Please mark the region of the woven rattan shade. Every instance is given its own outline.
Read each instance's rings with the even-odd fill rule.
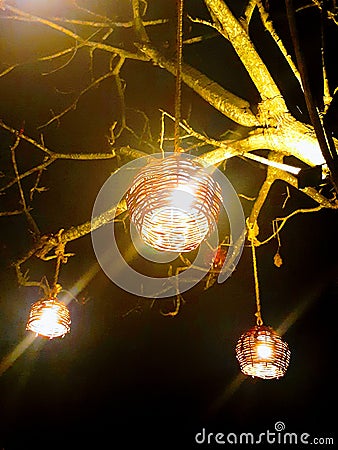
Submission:
[[[221,201],[221,190],[217,182],[207,173],[205,169],[194,161],[176,154],[163,159],[159,159],[147,165],[135,178],[132,185],[127,194],[126,198],[131,220],[145,243],[158,250],[178,252],[186,252],[195,249],[211,231],[217,222]]]
[[[51,339],[57,337],[62,337],[70,331],[70,325],[71,323],[69,310],[66,305],[55,298],[45,298],[38,301],[32,305],[26,329],[40,335]]]
[[[240,365],[241,370],[244,374],[265,379],[276,378],[282,377],[286,372],[290,359],[290,352],[288,346],[272,328],[262,325],[253,327],[242,335],[239,340],[236,347],[236,355]]]

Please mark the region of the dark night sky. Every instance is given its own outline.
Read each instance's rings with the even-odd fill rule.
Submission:
[[[199,287],[186,295],[186,302],[176,318],[161,316],[159,302],[150,310],[149,303],[124,293],[99,272],[70,306],[73,331],[63,339],[47,341],[38,337],[24,354],[0,378],[0,444],[5,450],[62,448],[66,449],[101,448],[204,448],[194,443],[194,436],[204,428],[211,432],[236,433],[273,431],[275,422],[283,420],[289,432],[310,433],[314,437],[336,437],[337,422],[332,413],[336,406],[336,331],[338,287],[337,242],[337,213],[328,211],[292,217],[281,233],[283,265],[279,270],[272,262],[278,243],[273,241],[257,251],[264,322],[276,329],[287,320],[290,325],[284,337],[293,353],[287,375],[281,380],[244,379],[233,389],[240,372],[233,350],[241,333],[253,325],[255,301],[250,249],[246,248],[234,274],[222,285],[215,285],[204,293]],[[61,111],[73,96],[57,94],[54,87],[63,92],[84,86],[89,79],[83,68],[88,62],[84,53],[80,51],[73,65],[47,77],[41,77],[42,65],[27,64],[0,80],[0,119],[18,129],[25,120],[26,134],[38,137],[37,126],[50,118],[50,108]],[[43,183],[49,190],[35,197],[32,214],[45,234],[88,220],[99,189],[116,166],[114,161],[93,163],[81,162],[55,163],[43,176]],[[31,239],[23,217],[1,218],[0,279],[0,358],[5,357],[27,335],[24,329],[30,306],[40,296],[34,288],[19,288],[10,263],[27,250]],[[63,118],[60,127],[54,125],[44,130],[45,141],[52,150],[65,152],[108,151],[107,130],[119,111],[111,84],[105,83],[82,98],[77,109]],[[157,68],[136,62],[126,65],[122,75],[127,80],[127,103],[148,113],[155,137],[158,132],[159,108],[172,109],[173,79]],[[217,38],[184,50],[185,59],[237,94],[252,101],[257,100],[257,94],[227,43]],[[41,39],[42,28],[2,21],[0,31],[0,61],[27,61],[51,44],[57,49],[61,41],[56,37],[53,42]],[[252,32],[285,95],[289,108],[301,120],[306,120],[305,105],[298,88],[255,17]],[[185,88],[183,100],[184,114],[191,108],[191,122],[194,127],[215,137],[234,126]],[[285,209],[281,209],[286,193],[283,183],[276,183],[263,210],[262,235],[269,236],[272,218],[286,215],[298,208],[314,207],[313,203],[299,192],[294,192]],[[75,255],[62,269],[60,282],[67,290],[96,263],[90,239],[86,237],[68,246]],[[263,168],[244,161],[230,161],[227,174],[238,193],[254,196],[264,175]],[[316,15],[308,9],[299,24],[316,99],[320,82],[317,59]],[[10,171],[9,147],[14,138],[1,130],[0,172]],[[149,8],[150,17],[174,16],[174,3],[164,0]],[[23,145],[19,161],[22,169],[42,159],[33,147]],[[270,0],[270,7],[279,32],[286,35],[287,29],[283,8]],[[17,190],[13,189],[1,199],[1,210],[16,209],[19,198]],[[29,266],[32,277],[52,274],[53,266],[34,263]],[[201,1],[192,0],[185,3],[191,15],[206,14]],[[330,57],[336,52],[338,28],[328,30]],[[165,26],[162,33],[152,36],[164,44],[173,37],[173,27]],[[118,8],[119,20],[128,19],[127,3],[115,1],[108,5]],[[106,56],[98,53],[95,68],[97,77],[107,64]],[[114,39],[132,44],[131,34],[121,32]],[[57,15],[67,14],[57,2],[50,2]],[[329,68],[333,85],[337,86],[338,78],[332,63]],[[82,3],[99,8],[107,2],[86,1]],[[171,302],[163,301],[163,309],[168,310]],[[246,215],[250,205],[243,200]],[[203,29],[192,28],[196,34]],[[139,308],[128,314],[136,304]]]

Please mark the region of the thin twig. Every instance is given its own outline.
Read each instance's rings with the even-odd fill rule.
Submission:
[[[261,0],[253,0],[257,5],[263,24],[266,29],[270,34],[273,40],[274,40],[280,51],[289,65],[295,77],[298,81],[303,90],[302,83],[300,74],[296,66],[284,45],[281,39],[278,35],[269,16],[269,15],[265,9]]]
[[[281,222],[280,224],[275,230],[272,235],[263,241],[257,241],[257,245],[263,245],[267,243],[277,236],[284,226],[289,219],[294,216],[298,214],[305,213],[311,213],[320,211],[324,207],[321,205],[318,206],[313,208],[305,209],[299,209],[294,211],[290,214],[287,216],[282,218],[278,218],[274,219],[276,223]]]
[[[88,47],[92,47],[100,49],[114,54],[118,54],[123,57],[137,60],[141,60],[145,61],[149,59],[144,55],[138,52],[137,53],[126,50],[122,48],[116,47],[106,44],[99,42],[92,41],[88,41],[72,31],[48,19],[28,13],[13,6],[6,3],[4,5],[5,9],[12,12],[17,16],[25,19],[31,22],[37,22],[47,26],[50,28],[62,33],[63,34]]]
[[[19,173],[16,159],[15,152],[20,142],[20,136],[19,134],[16,138],[15,142],[11,148],[10,147],[12,163],[20,195],[21,201],[23,208],[25,214],[29,225],[34,233],[37,237],[40,233],[39,229],[36,223],[31,215],[28,207],[26,201],[22,186],[19,177]]]
[[[69,112],[76,109],[79,101],[82,96],[90,90],[101,83],[103,81],[107,79],[112,76],[115,76],[115,72],[114,70],[106,73],[95,80],[88,86],[79,93],[76,99],[75,99],[71,105],[70,105],[64,110],[58,114],[52,117],[52,119],[41,125],[37,128],[40,129],[46,127],[53,123],[53,122],[58,121],[65,115]]]
[[[245,29],[248,34],[248,31],[250,23],[254,10],[256,6],[256,0],[248,0],[243,14],[240,20],[244,29]]]

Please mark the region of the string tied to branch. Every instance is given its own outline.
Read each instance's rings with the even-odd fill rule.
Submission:
[[[62,289],[62,286],[58,283],[60,270],[61,266],[61,263],[66,263],[68,259],[67,255],[65,253],[65,248],[66,244],[62,239],[62,234],[64,230],[62,228],[55,237],[57,241],[57,244],[55,249],[56,265],[53,282],[51,289],[51,295],[52,297],[56,297]]]
[[[184,7],[183,0],[177,0],[177,19],[176,42],[176,74],[175,97],[175,111],[174,134],[174,152],[177,153],[183,152],[180,146],[180,127],[181,115],[182,93],[182,67],[183,45],[183,9]]]
[[[261,306],[259,286],[258,270],[257,265],[256,250],[255,248],[257,244],[257,237],[259,233],[259,228],[256,220],[252,224],[247,218],[248,240],[250,241],[251,245],[253,268],[255,286],[256,308],[256,312],[255,314],[256,318],[256,322],[258,326],[263,326],[263,321],[261,313]]]

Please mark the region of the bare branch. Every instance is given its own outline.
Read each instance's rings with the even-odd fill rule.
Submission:
[[[212,106],[235,122],[244,126],[250,127],[259,125],[259,121],[255,117],[250,108],[250,104],[245,100],[226,90],[203,74],[196,69],[183,63],[182,68],[182,80],[192,89]],[[157,49],[145,43],[138,46],[143,53],[157,65],[165,69],[176,76],[176,66],[175,61],[166,59]]]
[[[262,21],[266,29],[270,34],[273,39],[277,45],[282,54],[288,63],[294,75],[298,81],[302,88],[302,83],[300,74],[296,66],[291,57],[287,51],[282,41],[278,35],[275,30],[272,22],[269,15],[265,9],[261,0],[253,0],[257,5]]]
[[[308,213],[312,213],[320,211],[324,207],[321,205],[318,206],[313,208],[303,209],[298,209],[294,211],[287,216],[282,218],[277,218],[273,221],[277,223],[280,222],[280,226],[278,224],[273,234],[263,241],[261,241],[257,240],[257,245],[263,245],[267,243],[273,239],[274,238],[278,236],[278,234],[282,229],[288,220],[296,215],[301,214]]]
[[[218,23],[214,23],[203,19],[195,18],[188,16],[188,17],[192,23],[195,23],[207,26],[208,27],[212,28],[217,31],[217,35],[222,32],[221,31],[221,30]],[[215,35],[214,33],[213,36]],[[201,38],[200,40],[202,40]]]
[[[19,66],[19,64],[15,64],[15,65],[10,66],[5,69],[1,72],[0,73],[0,78],[3,77],[14,70],[15,68]]]
[[[104,21],[100,22],[99,21],[95,22],[95,21],[75,19],[70,19],[59,17],[52,17],[48,20],[58,23],[77,25],[103,29],[112,27],[119,28],[132,28],[134,24],[133,21],[120,22],[114,21],[108,18]],[[27,22],[33,22],[33,20],[27,17],[23,17],[11,15],[1,16],[0,19],[3,20],[13,20]],[[166,19],[154,19],[156,20],[143,21],[143,26],[147,27],[150,26],[155,26],[164,24],[169,21]]]
[[[90,90],[101,83],[103,81],[107,79],[112,76],[115,76],[115,72],[116,71],[112,70],[101,76],[95,80],[78,94],[78,95],[71,105],[70,105],[64,110],[45,123],[39,126],[38,129],[40,129],[48,126],[52,123],[56,121],[58,122],[61,118],[69,112],[76,109],[79,101],[82,96]]]
[[[144,61],[148,60],[146,57],[138,52],[136,53],[120,48],[108,45],[101,42],[89,41],[79,35],[68,29],[48,19],[30,14],[24,11],[7,4],[5,1],[3,4],[4,9],[12,12],[19,17],[24,18],[31,22],[37,22],[47,26],[61,33],[90,48],[95,48],[100,49],[106,51],[110,53],[117,54],[127,59],[134,59]]]
[[[265,100],[274,101],[274,107],[270,109],[272,113],[270,119],[271,125],[275,118],[288,112],[283,98],[278,88],[265,65],[253,45],[249,37],[237,19],[233,15],[227,5],[221,0],[205,0],[205,3],[217,18],[222,27],[222,33],[226,33],[224,37],[230,41],[234,49],[244,65],[261,96],[264,105]]]
[[[19,178],[19,173],[16,159],[15,152],[20,142],[20,135],[18,135],[15,142],[11,148],[10,147],[12,163],[20,195],[24,213],[25,213],[27,220],[28,223],[35,235],[39,235],[40,233],[39,229],[31,214],[30,215],[30,210],[27,205],[21,182]]]
[[[292,119],[289,123],[282,122],[280,128],[258,128],[254,131],[250,132],[248,136],[242,139],[234,141],[224,141],[222,146],[204,155],[203,158],[210,164],[214,164],[228,158],[229,157],[228,146],[236,148],[237,152],[241,154],[255,150],[268,149],[286,156],[292,155],[310,166],[324,164],[325,162],[320,150],[318,142],[316,139],[312,128],[305,125]]]
[[[140,38],[141,42],[148,42],[149,38],[147,34],[145,29],[145,25],[141,17],[140,10],[140,4],[139,0],[132,0],[132,4],[134,20],[133,23],[137,36]]]
[[[249,223],[252,225],[258,222],[258,218],[260,214],[262,208],[267,198],[273,183],[276,181],[276,176],[275,167],[269,166],[267,170],[266,178],[261,187],[258,195],[252,208],[251,213],[249,219]],[[269,159],[277,160],[277,161],[281,162],[282,158],[281,157],[277,157],[271,153],[269,155]]]
[[[34,256],[38,257],[40,259],[45,259],[60,243],[64,245],[69,242],[80,238],[90,233],[98,228],[111,222],[122,213],[126,211],[126,203],[123,199],[119,204],[112,207],[95,218],[80,225],[71,227],[67,230],[62,232],[60,241],[59,233],[53,234],[43,235],[36,241],[31,249],[23,256],[16,261],[13,265],[15,267],[19,267],[24,263]]]
[[[101,160],[112,159],[116,157],[115,151],[113,149],[111,153],[72,153],[66,154],[60,153],[56,153],[47,148],[44,143],[40,143],[28,136],[9,126],[0,120],[0,127],[10,132],[15,136],[20,138],[17,144],[18,146],[21,139],[29,143],[46,154],[44,161],[40,164],[28,170],[21,174],[16,173],[16,177],[4,186],[0,187],[0,193],[5,191],[23,179],[37,172],[41,173],[50,165],[57,160],[73,160],[84,161]]]
[[[0,217],[7,217],[16,215],[25,214],[25,210],[15,210],[13,211],[0,211]]]
[[[246,32],[248,33],[248,31],[250,23],[254,10],[256,6],[256,0],[248,0],[245,10],[241,18],[240,19],[242,25]]]
[[[184,300],[181,294],[177,294],[173,301],[174,305],[174,310],[167,312],[163,312],[163,310],[160,310],[161,315],[165,316],[166,317],[173,317],[177,316],[180,310],[181,304]]]

